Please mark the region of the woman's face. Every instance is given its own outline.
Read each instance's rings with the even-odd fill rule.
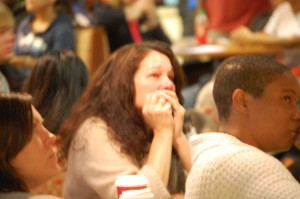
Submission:
[[[147,94],[154,92],[158,90],[170,90],[175,92],[176,87],[173,81],[175,74],[169,58],[165,55],[157,51],[151,50],[145,57],[141,62],[134,76],[135,96],[135,106],[138,110],[142,110],[143,105]]]
[[[28,143],[17,155],[15,158],[10,161],[11,164],[15,169],[19,175],[30,189],[35,187],[45,182],[52,177],[58,174],[60,170],[60,167],[58,163],[57,153],[57,149],[55,143],[56,137],[47,130],[43,125],[43,120],[41,116],[34,107],[32,107],[33,115],[33,132],[31,140]]]

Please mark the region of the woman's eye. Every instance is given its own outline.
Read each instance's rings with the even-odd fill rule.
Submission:
[[[170,75],[169,78],[170,80],[174,80],[175,76],[174,78],[174,75]]]
[[[159,74],[158,73],[154,73],[150,74],[150,77],[157,77],[155,78],[159,77]]]
[[[284,99],[284,101],[290,104],[291,102],[291,97],[289,96],[285,96]]]

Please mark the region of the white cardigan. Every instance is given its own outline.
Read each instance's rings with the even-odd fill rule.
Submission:
[[[283,165],[280,161],[260,150],[252,146],[246,144],[234,137],[230,135],[222,133],[205,133],[191,137],[190,141],[192,149],[193,163],[193,167],[188,177],[186,185],[186,199],[238,199],[259,199],[263,198],[274,199],[300,199],[300,185]]]

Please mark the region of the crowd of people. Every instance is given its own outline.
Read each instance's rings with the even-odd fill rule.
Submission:
[[[70,1],[50,0],[18,0],[8,3],[0,2],[0,192],[0,199],[30,198],[47,199],[118,198],[115,180],[121,175],[144,175],[148,181],[148,185],[155,198],[228,198],[232,199],[249,198],[300,198],[299,172],[300,156],[300,89],[299,78],[292,72],[297,63],[286,54],[284,59],[254,55],[233,56],[221,61],[214,73],[207,76],[197,91],[191,107],[186,107],[185,99],[191,101],[184,91],[187,82],[186,75],[171,47],[171,41],[164,32],[155,13],[155,0],[121,0],[117,1],[103,0]],[[258,1],[246,1],[234,15],[225,11],[227,5],[242,5],[236,1],[223,2],[198,0],[198,5],[207,9],[211,24],[210,37],[225,36],[239,43],[258,42],[262,41],[271,45],[281,44],[295,51],[300,39],[300,25],[297,15],[300,9],[300,4],[298,0]],[[78,19],[72,17],[75,4],[89,25],[102,25],[107,32],[111,53],[91,77],[88,67],[76,53],[76,36],[73,25]],[[55,196],[45,192],[38,195],[33,190],[63,173],[62,194]],[[266,13],[269,17],[262,26],[251,29],[251,20]],[[16,17],[13,8],[17,5],[23,5],[25,14]],[[189,4],[189,8],[195,8],[195,1],[185,0],[183,5]],[[285,31],[281,28],[287,17],[290,30]],[[248,14],[242,8],[251,8]]]

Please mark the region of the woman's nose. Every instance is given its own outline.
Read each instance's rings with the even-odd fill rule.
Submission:
[[[175,91],[175,85],[173,81],[173,79],[172,81],[169,77],[165,77],[164,79],[163,77],[162,88],[162,89],[167,90]]]
[[[46,143],[47,145],[51,145],[51,146],[56,144],[57,137],[55,136],[57,135],[55,135],[49,131],[45,128],[44,128],[46,132],[45,132],[47,136],[46,139]]]
[[[49,133],[49,137],[51,144],[56,144],[57,138],[57,136],[51,133]]]

